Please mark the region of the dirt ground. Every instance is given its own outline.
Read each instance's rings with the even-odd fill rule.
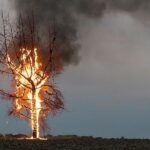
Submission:
[[[5,138],[1,138],[0,141],[0,150],[150,150],[150,140],[146,139],[123,139],[125,138],[117,139],[105,139],[101,138],[85,137],[58,137],[56,138],[52,137],[54,138],[50,138],[47,140],[34,140],[16,139],[12,138],[12,139]]]

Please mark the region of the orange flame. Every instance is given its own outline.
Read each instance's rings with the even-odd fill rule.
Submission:
[[[15,93],[17,96],[16,100],[15,101],[15,106],[16,112],[19,112],[24,110],[24,107],[28,108],[30,110],[31,116],[31,124],[32,130],[35,135],[35,138],[39,138],[40,129],[39,122],[40,112],[42,108],[42,101],[43,103],[42,96],[42,91],[47,91],[47,88],[49,88],[43,85],[48,81],[49,76],[47,74],[46,76],[43,70],[42,72],[42,64],[38,62],[39,60],[38,61],[37,49],[35,48],[33,52],[31,50],[23,49],[25,48],[19,50],[22,54],[20,59],[20,63],[21,62],[19,66],[15,65],[16,64],[12,62],[10,57],[8,54],[7,59],[7,63],[9,68],[15,73],[16,89]]]

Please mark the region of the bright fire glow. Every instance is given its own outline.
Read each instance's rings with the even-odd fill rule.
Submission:
[[[15,101],[15,106],[16,112],[22,112],[27,113],[29,112],[25,112],[25,107],[27,111],[28,110],[29,110],[31,118],[31,124],[32,130],[34,137],[39,138],[40,128],[39,123],[39,119],[40,115],[43,115],[44,117],[44,114],[40,114],[41,111],[43,106],[43,99],[42,101],[43,95],[43,91],[47,91],[48,89],[45,84],[47,83],[49,76],[45,74],[42,68],[42,64],[40,63],[38,57],[37,50],[35,47],[34,51],[29,50],[25,49],[20,49],[20,51],[22,54],[20,58],[20,62],[21,62],[19,66],[15,65],[15,63],[13,63],[10,56],[8,54],[7,59],[7,63],[9,68],[15,73],[16,89],[15,93],[17,96],[16,100]]]

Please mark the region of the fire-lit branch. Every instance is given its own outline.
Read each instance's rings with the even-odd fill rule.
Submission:
[[[41,124],[44,123],[49,113],[55,113],[60,110],[64,109],[64,105],[62,99],[62,95],[60,91],[56,89],[53,81],[54,77],[62,71],[61,55],[58,53],[56,41],[56,32],[54,27],[51,33],[50,28],[45,42],[41,42],[33,13],[25,17],[21,15],[18,21],[14,28],[7,17],[5,18],[2,13],[2,32],[0,34],[0,73],[5,73],[12,77],[15,83],[15,88],[14,92],[10,93],[1,89],[0,92],[1,95],[8,98],[12,100],[13,105],[11,113],[12,114],[20,118],[24,118],[31,121],[32,130],[33,138],[39,137],[40,127]],[[45,53],[43,49],[48,49],[48,53]],[[42,120],[42,122],[39,121]]]

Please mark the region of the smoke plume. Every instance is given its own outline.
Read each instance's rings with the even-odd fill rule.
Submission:
[[[55,18],[56,26],[58,32],[57,39],[58,43],[59,41],[61,51],[62,51],[64,62],[68,64],[71,63],[75,63],[79,61],[78,51],[80,46],[77,42],[77,23],[78,17],[79,15],[83,15],[89,18],[94,19],[102,17],[106,10],[109,11],[125,11],[134,12],[140,10],[149,11],[150,5],[150,1],[148,0],[14,0],[15,2],[15,7],[18,13],[21,12],[26,12],[30,9],[32,9],[38,18],[37,22],[41,31],[44,30],[45,26],[54,18]]]

